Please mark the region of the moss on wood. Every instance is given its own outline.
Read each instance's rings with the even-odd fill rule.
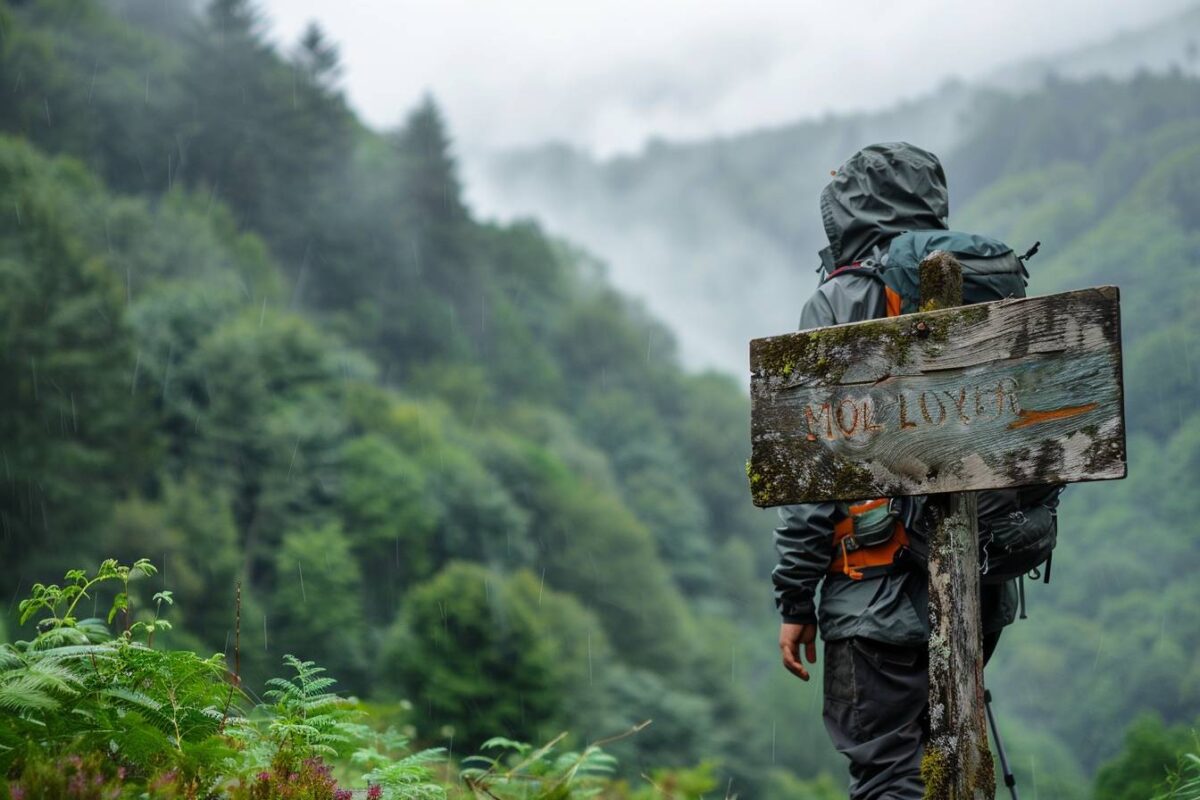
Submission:
[[[983,798],[994,798],[996,785],[995,767],[991,752],[985,742],[978,745],[978,761],[979,767],[973,783],[972,790],[977,794],[982,793]]]
[[[754,371],[762,377],[788,377],[797,374],[826,385],[837,385],[848,366],[860,357],[864,349],[870,346],[870,341],[861,329],[844,326],[838,326],[805,332],[797,335],[787,335],[755,341]]]
[[[991,753],[985,743],[977,745],[977,760],[971,775],[963,776],[960,771],[965,768],[955,753],[946,745],[930,743],[926,748],[920,766],[922,780],[925,787],[924,800],[974,800],[978,798],[994,798],[996,783],[994,762]]]
[[[752,356],[752,370],[757,378],[803,379],[805,384],[833,386],[839,384],[850,366],[874,357],[887,366],[903,367],[909,364],[914,346],[937,347],[947,344],[956,332],[988,320],[989,310],[986,306],[967,306],[928,314],[916,314],[816,329],[786,335],[755,340]]]
[[[925,786],[925,800],[951,800],[950,790],[956,766],[954,757],[940,747],[930,744],[926,749],[923,755],[920,768],[922,780]]]
[[[921,311],[931,311],[962,305],[963,291],[962,267],[950,253],[943,251],[935,251],[922,261],[919,268],[920,294],[920,302],[919,307]]]
[[[816,446],[803,441],[790,443],[775,442],[771,447],[756,447],[747,469],[748,479],[754,504],[760,507],[776,505],[790,497],[833,496],[846,498],[882,496],[883,490],[876,484],[872,472],[867,468],[831,454],[818,465],[811,465],[811,457],[803,450]]]

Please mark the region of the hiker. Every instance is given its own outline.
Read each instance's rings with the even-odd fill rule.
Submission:
[[[804,681],[810,678],[804,662],[815,663],[817,631],[824,642],[824,723],[836,749],[850,760],[851,800],[918,800],[924,796],[919,766],[928,729],[928,585],[926,555],[935,502],[925,496],[783,506],[774,538],[780,559],[773,573],[776,603],[782,618],[780,645],[784,667]],[[921,259],[937,248],[953,253],[964,266],[964,301],[972,302],[1024,295],[1024,259],[996,239],[948,231],[948,194],[943,168],[934,154],[904,142],[864,147],[839,169],[820,195],[820,210],[829,245],[820,252],[825,278],[802,309],[801,330],[906,313],[920,300],[897,292],[882,276],[906,266],[912,276]],[[1060,486],[986,492],[979,494],[981,599],[985,662],[991,656],[1003,628],[1015,619],[1019,596],[1016,577],[1047,562],[1056,537],[1055,513]]]

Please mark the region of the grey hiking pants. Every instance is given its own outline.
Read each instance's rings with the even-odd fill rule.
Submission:
[[[850,800],[923,800],[924,790],[920,775],[920,766],[927,726],[926,715],[928,692],[927,646],[902,647],[860,638],[825,641],[824,686],[824,722],[835,748],[850,760]]]
[[[862,638],[825,641],[824,686],[824,722],[835,748],[850,760],[850,800],[923,800],[924,790],[920,775],[920,765],[928,729],[928,650],[926,645],[906,648]],[[984,635],[983,647],[984,663],[989,660],[1000,637],[999,631]]]

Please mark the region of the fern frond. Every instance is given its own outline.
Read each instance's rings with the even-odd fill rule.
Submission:
[[[382,786],[388,800],[444,800],[446,793],[445,787],[436,781],[436,776],[430,765],[445,761],[445,750],[440,748],[424,750],[394,761],[369,772],[364,776],[368,781]]]
[[[13,667],[0,672],[0,709],[23,715],[39,711],[49,711],[60,707],[62,700],[77,695],[83,684],[83,679],[70,666],[41,659],[18,659],[18,663]]]
[[[54,710],[61,705],[60,700],[47,691],[44,684],[34,676],[26,673],[0,684],[0,709],[19,715],[29,714],[33,712]]]
[[[494,737],[485,741],[479,748],[486,750],[493,749],[506,749],[511,750],[519,754],[523,754],[533,749],[532,745],[503,737]]]
[[[86,674],[79,664],[66,663],[52,659],[43,659],[37,658],[29,660],[26,669],[29,674],[36,675],[50,687],[65,693],[72,694],[86,682]]]
[[[0,646],[0,671],[4,671],[18,668],[24,665],[25,661],[21,654],[15,650],[11,644],[4,644]]]
[[[41,633],[30,643],[30,651],[44,651],[72,645],[85,645],[91,643],[85,632],[74,626],[60,626]]]
[[[336,684],[336,680],[328,677],[323,677],[306,681],[303,685],[304,696],[308,697],[312,697],[316,696],[325,689]]]
[[[136,712],[151,725],[161,733],[168,735],[174,733],[174,722],[170,715],[164,711],[163,704],[143,693],[124,687],[115,687],[101,691],[102,695],[112,700],[117,707]]]

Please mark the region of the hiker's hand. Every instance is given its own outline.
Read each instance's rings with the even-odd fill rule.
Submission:
[[[810,677],[809,673],[802,664],[799,655],[799,646],[804,645],[804,654],[809,664],[815,664],[817,660],[815,643],[817,628],[816,624],[797,624],[783,623],[781,626],[779,643],[782,654],[783,664],[790,672],[804,681],[808,681]]]

